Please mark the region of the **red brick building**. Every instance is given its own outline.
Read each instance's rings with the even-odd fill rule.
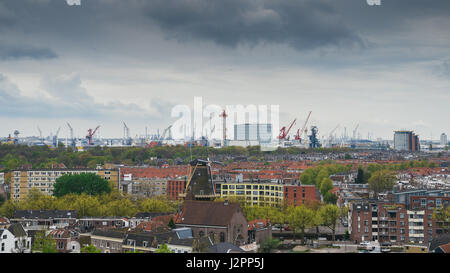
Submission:
[[[307,204],[312,202],[316,202],[320,201],[319,194],[315,185],[284,185],[284,199],[286,204],[289,205],[295,205]]]
[[[178,200],[180,199],[179,194],[183,192],[185,188],[186,184],[186,180],[184,179],[179,179],[177,180],[173,179],[167,181],[167,198],[170,200]]]

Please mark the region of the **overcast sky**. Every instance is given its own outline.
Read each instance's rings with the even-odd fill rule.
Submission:
[[[67,121],[73,125],[76,136],[83,137],[89,129],[101,124],[100,136],[123,136],[122,120],[131,128],[131,135],[144,134],[146,125],[150,133],[162,130],[177,119],[169,117],[172,107],[179,104],[193,106],[194,96],[202,96],[204,104],[231,105],[242,104],[280,105],[280,125],[285,125],[297,117],[296,127],[301,127],[309,111],[313,111],[309,124],[318,126],[320,134],[325,135],[339,123],[338,136],[345,126],[349,135],[358,123],[361,136],[367,137],[368,131],[375,137],[392,139],[394,129],[412,129],[423,139],[438,139],[442,132],[450,133],[450,0],[382,0],[382,6],[369,6],[364,0],[81,0],[81,5],[69,6],[65,0],[0,0],[0,134],[3,138],[18,128],[22,135],[38,135],[38,125],[46,136],[62,127],[60,137],[68,136]]]

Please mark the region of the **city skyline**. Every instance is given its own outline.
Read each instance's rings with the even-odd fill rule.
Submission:
[[[122,120],[130,127],[132,136],[145,133],[145,126],[152,134],[167,127],[177,119],[169,117],[174,105],[184,104],[192,106],[194,96],[202,96],[207,104],[227,105],[276,104],[280,105],[280,128],[297,118],[297,126],[301,126],[309,111],[313,112],[309,124],[318,126],[320,134],[326,136],[339,123],[338,136],[345,126],[349,136],[358,123],[362,137],[366,138],[369,131],[375,138],[392,139],[394,130],[414,130],[421,140],[431,139],[438,140],[441,133],[450,133],[450,126],[445,117],[450,116],[448,93],[450,86],[449,12],[450,3],[443,1],[385,1],[379,6],[370,6],[364,1],[271,1],[267,0],[212,2],[200,1],[176,1],[170,4],[163,1],[84,1],[79,5],[68,6],[65,1],[47,0],[31,1],[0,1],[0,35],[7,38],[0,38],[0,137],[6,137],[17,129],[24,135],[39,135],[37,126],[47,135],[62,127],[62,135],[67,134],[66,122],[71,122],[76,136],[83,137],[88,129],[101,125],[100,134],[105,137],[122,137]]]

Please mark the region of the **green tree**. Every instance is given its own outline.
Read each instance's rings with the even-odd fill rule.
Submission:
[[[0,208],[0,215],[5,216],[10,219],[13,217],[15,210],[16,210],[20,209],[19,204],[10,199],[8,199]]]
[[[339,219],[340,213],[341,213],[339,208],[335,205],[328,204],[320,208],[320,213],[323,220],[323,226],[328,227],[332,232],[332,237],[333,243],[335,240],[335,235],[337,220]]]
[[[89,244],[89,245],[82,247],[81,252],[82,253],[101,253],[101,249],[96,248],[94,245]]]
[[[370,191],[374,192],[376,197],[379,193],[392,190],[395,183],[396,179],[395,175],[390,171],[388,170],[378,170],[380,171],[375,171],[371,176],[368,182],[368,186]]]
[[[169,221],[168,226],[169,228],[174,229],[176,228],[176,226],[172,217]]]
[[[263,242],[262,240],[260,247],[260,251],[263,253],[270,253],[272,249],[273,249],[277,248],[281,241],[280,240],[275,238],[269,237],[270,238],[266,238]]]
[[[364,183],[364,171],[362,167],[360,165],[358,168],[357,176],[355,182],[355,183],[362,184]]]
[[[156,248],[155,253],[173,253],[175,252],[171,251],[167,245],[168,244],[163,244],[159,245],[157,249]]]
[[[95,174],[91,173],[85,173],[87,174],[66,175],[59,177],[54,184],[54,188],[53,195],[59,197],[72,193],[79,194],[85,193],[91,195],[99,195],[103,193],[108,193],[112,191],[109,185],[108,181]]]
[[[304,241],[304,239],[305,229],[312,226],[313,224],[314,212],[310,209],[304,205],[299,205],[301,206],[292,206],[288,207],[287,212],[288,213],[287,217],[289,225],[292,229],[293,234],[293,238],[295,241],[295,235],[297,230],[299,230],[302,241]]]
[[[56,240],[50,235],[46,235],[45,233],[47,232],[43,231],[38,231],[35,236],[34,242],[32,246],[32,252],[35,253],[57,253],[56,244]]]
[[[327,177],[322,180],[320,188],[320,191],[322,195],[323,196],[331,190],[333,189],[333,183],[331,179]]]
[[[334,194],[329,191],[324,195],[324,202],[327,204],[331,204],[335,205],[337,203],[338,197]]]

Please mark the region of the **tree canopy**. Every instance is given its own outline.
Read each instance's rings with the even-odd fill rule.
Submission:
[[[86,173],[84,174],[73,174],[64,175],[56,179],[54,186],[53,195],[59,197],[69,194],[80,194],[84,193],[90,195],[99,195],[103,193],[107,193],[112,192],[108,181],[102,178],[96,174],[90,173]]]

